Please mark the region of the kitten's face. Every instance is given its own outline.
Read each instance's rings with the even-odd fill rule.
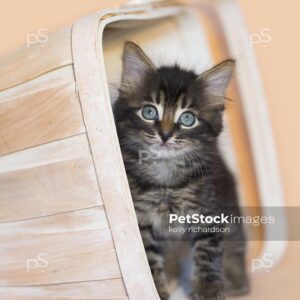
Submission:
[[[225,62],[199,76],[192,72],[183,70],[178,67],[164,67],[157,69],[141,49],[133,43],[126,43],[123,55],[123,67],[122,82],[120,90],[120,96],[115,107],[116,120],[122,149],[130,151],[149,151],[155,158],[160,159],[179,157],[183,155],[193,155],[203,149],[205,145],[213,141],[222,129],[222,112],[224,108],[224,93],[231,75],[234,63],[230,61]]]

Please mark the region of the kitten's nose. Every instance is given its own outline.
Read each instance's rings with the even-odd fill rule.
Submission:
[[[168,139],[172,136],[172,132],[170,131],[161,131],[160,134],[161,138],[164,143],[166,143]]]

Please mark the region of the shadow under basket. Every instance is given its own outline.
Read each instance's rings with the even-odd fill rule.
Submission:
[[[228,38],[231,29],[223,21],[222,12],[232,13],[230,7],[221,7],[217,2],[201,1],[197,4],[182,5],[169,0],[142,5],[125,5],[118,8],[107,8],[93,15],[82,18],[73,25],[50,35],[47,44],[37,44],[19,49],[0,59],[0,255],[0,298],[7,299],[45,299],[113,299],[150,300],[159,299],[151,274],[140,235],[116,133],[111,104],[116,98],[121,69],[121,54],[124,41],[129,40],[136,42],[148,53],[157,65],[177,62],[183,66],[192,67],[199,72],[230,56],[235,56],[238,46]],[[272,152],[272,160],[266,160],[273,146],[272,140],[264,141],[261,146],[260,135],[270,132],[267,120],[260,125],[260,134],[251,122],[251,116],[258,108],[253,100],[263,96],[257,88],[251,72],[246,68],[242,58],[237,72],[243,75],[230,87],[230,96],[236,104],[230,106],[226,114],[226,130],[222,137],[226,159],[237,179],[243,205],[262,207],[267,204],[264,200],[272,185],[279,182],[275,156]],[[255,257],[272,246],[262,242],[255,242],[250,250],[249,258]],[[280,204],[282,199],[279,183],[278,190],[272,190],[273,200]],[[272,177],[267,183],[264,178],[264,170],[274,170]],[[279,260],[285,246],[279,245],[276,254]],[[247,104],[252,96],[252,106]]]

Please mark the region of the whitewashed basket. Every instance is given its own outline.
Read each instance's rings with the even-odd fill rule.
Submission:
[[[114,82],[118,82],[121,66],[120,56],[123,42],[128,39],[135,41],[148,51],[157,63],[178,61],[184,65],[199,66],[198,71],[209,67],[213,60],[205,32],[210,30],[208,10],[218,14],[224,26],[223,38],[227,39],[230,50],[234,55],[245,46],[230,35],[240,33],[228,25],[224,13],[233,22],[239,22],[239,17],[228,1],[211,4],[202,1],[198,4],[181,4],[171,1],[154,1],[143,4],[133,3],[116,8],[108,8],[93,15],[82,18],[71,26],[50,35],[47,43],[22,48],[0,59],[0,299],[117,299],[146,300],[159,299],[149,268],[139,232],[115,129],[111,103],[115,97]],[[272,140],[262,138],[270,134],[261,89],[257,84],[255,64],[247,68],[242,60],[238,67],[243,75],[237,81],[246,109],[246,117],[262,201],[274,194],[278,204],[282,200]],[[251,121],[251,113],[261,112],[259,129]],[[274,170],[272,177],[264,178],[264,169]],[[220,58],[229,54],[224,49],[218,48]]]

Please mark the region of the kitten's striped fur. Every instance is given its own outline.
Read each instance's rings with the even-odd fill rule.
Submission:
[[[235,183],[219,152],[217,145],[217,137],[222,129],[222,115],[224,108],[224,94],[235,64],[231,59],[198,76],[193,72],[181,69],[177,66],[156,68],[140,47],[131,42],[127,42],[124,47],[122,80],[119,97],[114,106],[115,118],[122,152],[141,233],[155,283],[162,300],[169,299],[168,281],[165,270],[166,243],[161,240],[169,241],[170,237],[167,230],[170,212],[182,215],[197,213],[216,215],[224,205],[230,208],[231,214],[239,214]],[[192,290],[191,295],[194,300],[224,299],[225,291],[236,294],[245,292],[248,288],[245,266],[245,240],[242,226],[234,229],[234,236],[212,233],[188,235],[189,243],[192,249],[193,263],[191,282]],[[184,111],[191,111],[196,117],[196,123],[190,128],[186,128],[177,121]],[[144,120],[140,109],[148,103],[155,107],[158,114],[156,120]]]

